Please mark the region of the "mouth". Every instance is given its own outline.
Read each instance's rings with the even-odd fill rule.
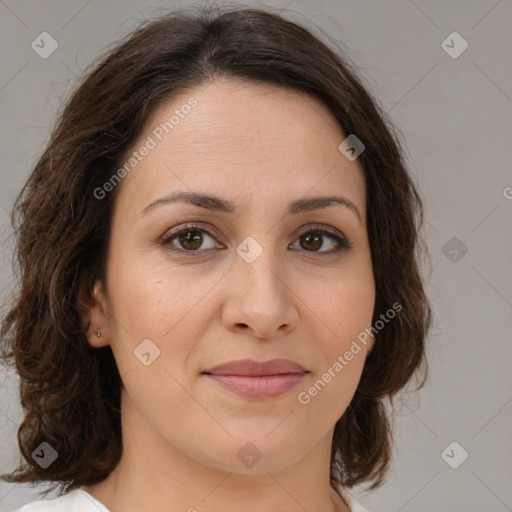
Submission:
[[[241,396],[260,399],[277,397],[290,391],[298,385],[309,372],[299,364],[287,359],[275,359],[265,362],[246,359],[224,363],[201,373],[225,389]]]

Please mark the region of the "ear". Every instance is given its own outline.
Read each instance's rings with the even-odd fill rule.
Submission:
[[[110,325],[108,319],[106,297],[103,284],[98,279],[91,289],[82,288],[80,294],[77,306],[82,322],[82,328],[87,337],[89,344],[95,348],[100,348],[109,345],[109,341]]]

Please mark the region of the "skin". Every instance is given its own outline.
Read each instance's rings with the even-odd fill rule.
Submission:
[[[370,342],[306,406],[298,402],[298,394],[316,382],[366,327],[370,328],[375,299],[375,287],[366,228],[366,188],[360,161],[349,161],[337,148],[346,137],[328,109],[311,96],[285,88],[230,79],[219,79],[168,99],[155,111],[132,151],[138,149],[157,126],[193,97],[199,102],[123,180],[114,207],[105,283],[95,283],[93,302],[84,317],[90,343],[95,347],[111,345],[123,382],[122,399],[123,458],[116,469],[104,482],[83,488],[113,512],[211,511],[242,510],[249,512],[347,511],[348,507],[329,485],[331,443],[335,424],[346,409],[358,385]],[[260,400],[234,395],[200,373],[218,364],[244,358],[263,360],[285,357],[301,364],[310,372],[299,386],[281,396]],[[237,204],[238,214],[212,212],[190,204],[172,203],[157,206],[144,215],[140,212],[153,201],[177,190],[214,194]],[[313,211],[284,216],[288,202],[299,198],[342,194],[356,206],[362,220],[348,207],[334,205]],[[181,257],[159,242],[170,230],[195,221],[210,234],[203,233],[202,244],[183,245],[177,237],[171,245],[185,256]],[[353,244],[353,248],[333,254],[336,241],[315,231],[315,224],[333,228]],[[146,367],[133,352],[147,338],[160,349],[160,356]],[[250,264],[235,249],[250,235],[264,251]],[[253,467],[245,467],[236,454],[248,441],[254,444],[263,456]],[[301,234],[310,228],[320,238],[316,245]]]

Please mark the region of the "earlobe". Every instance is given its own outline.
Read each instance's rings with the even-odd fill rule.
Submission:
[[[90,331],[87,331],[87,338],[90,345],[95,348],[101,348],[109,345],[107,339],[103,337],[100,330],[92,328]],[[97,335],[99,331],[100,335]]]
[[[88,341],[91,346],[95,348],[101,348],[109,345],[107,336],[104,336],[102,330],[98,329],[91,325],[90,329],[88,329],[86,333]]]

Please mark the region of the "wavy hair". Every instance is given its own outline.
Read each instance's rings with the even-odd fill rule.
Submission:
[[[423,209],[421,197],[408,173],[403,149],[395,128],[375,98],[370,95],[356,66],[336,44],[336,50],[306,27],[271,9],[202,7],[199,12],[175,11],[145,21],[90,65],[62,108],[48,143],[17,198],[11,216],[16,242],[14,266],[20,280],[1,323],[2,359],[15,368],[20,377],[20,401],[25,415],[16,435],[24,462],[2,480],[21,483],[50,482],[64,492],[104,480],[119,462],[122,452],[120,413],[121,379],[110,347],[95,349],[88,344],[79,308],[91,295],[94,281],[105,279],[105,262],[112,211],[119,186],[100,201],[93,195],[123,163],[125,154],[136,141],[150,115],[167,98],[222,76],[279,85],[312,94],[328,107],[346,135],[355,134],[366,146],[359,158],[364,171],[368,209],[367,225],[376,290],[373,324],[398,301],[403,310],[377,335],[373,350],[368,356],[353,400],[335,426],[331,455],[331,482],[349,487],[366,482],[371,490],[383,483],[391,460],[392,422],[386,403],[420,373],[424,376],[416,390],[424,384],[427,373],[425,343],[431,320],[431,311],[419,270]],[[58,459],[44,470],[30,455],[43,442],[48,442],[58,453]]]

